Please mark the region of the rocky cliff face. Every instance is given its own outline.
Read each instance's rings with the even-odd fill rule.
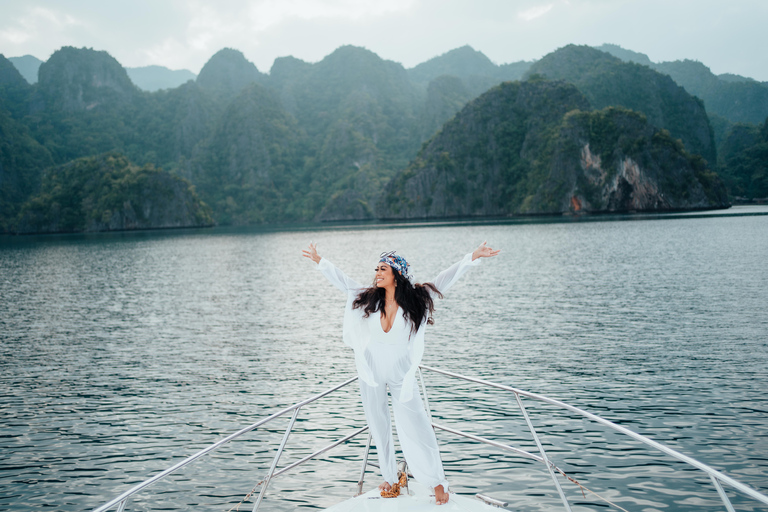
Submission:
[[[687,153],[680,142],[672,138],[667,131],[652,127],[641,114],[618,108],[609,108],[594,112],[573,111],[566,114],[559,128],[548,176],[524,213],[584,213],[668,211],[721,208],[728,206],[726,190],[721,181],[701,157]]]
[[[644,116],[625,109],[610,108],[590,113],[588,101],[575,87],[561,82],[504,83],[470,103],[427,144],[407,169],[394,178],[378,203],[377,215],[382,218],[426,218],[600,212],[653,211],[726,207],[727,201],[723,185],[701,157],[691,155],[665,131],[651,126]]]
[[[94,109],[127,102],[139,94],[139,89],[133,84],[124,68],[111,56],[106,52],[83,48],[63,47],[52,55],[39,69],[38,91],[43,102],[38,108],[60,109],[69,112]]]

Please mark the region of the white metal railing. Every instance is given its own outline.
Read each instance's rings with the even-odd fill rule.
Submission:
[[[262,487],[254,508],[254,512],[261,502],[271,479],[298,465],[319,455],[367,430],[367,426],[363,427],[304,458],[278,471],[275,471],[277,465],[299,411],[302,407],[346,386],[355,381],[358,377],[352,377],[343,382],[316,395],[296,403],[230,435],[198,452],[126,491],[108,502],[93,510],[93,512],[104,512],[118,506],[118,512],[123,512],[129,499],[144,489],[185,466],[210,453],[233,440],[268,423],[273,420],[288,413],[293,412],[288,428],[285,433],[282,442],[274,459],[270,471],[261,483]]]
[[[529,392],[512,387],[477,378],[469,377],[452,372],[422,365],[419,368],[451,377],[514,393],[518,405],[523,415],[540,452],[542,456],[538,457],[530,453],[475,436],[471,436],[476,440],[497,446],[545,463],[558,491],[566,509],[570,512],[570,506],[556,478],[553,470],[559,470],[548,459],[533,425],[523,405],[521,397],[525,397],[571,411],[610,428],[667,454],[706,473],[713,483],[726,508],[730,512],[734,512],[734,508],[722,487],[723,483],[764,504],[768,504],[768,497],[701,462],[653,440],[591,413],[557,400],[551,399],[545,396]],[[432,422],[434,427],[460,435],[471,437],[465,433]],[[424,380],[422,375],[422,386],[425,400],[429,409]]]
[[[555,473],[556,471],[568,476],[549,459],[522,401],[523,397],[552,405],[578,414],[637,440],[707,473],[728,511],[733,512],[733,507],[722,486],[723,483],[764,504],[768,504],[767,496],[690,457],[619,425],[583,410],[560,401],[512,387],[423,365],[419,368],[446,376],[513,393],[517,403],[538,448],[538,455],[512,446],[433,422],[435,428],[504,450],[543,463],[551,477],[567,511],[571,509]],[[246,499],[261,485],[261,489],[253,507],[254,512],[259,508],[270,481],[274,478],[330,450],[368,430],[368,425],[359,428],[313,453],[278,470],[277,466],[301,408],[354,382],[358,377],[353,377],[325,391],[292,405],[232,434],[131,488],[93,511],[104,512],[117,506],[118,512],[123,512],[130,498],[151,485],[233,440],[288,413],[293,413],[266,477],[256,485]],[[369,433],[363,460],[362,470],[358,484],[358,493],[362,492],[363,480],[367,466],[376,466],[368,461],[371,439]],[[431,413],[424,378],[420,375],[426,408],[431,420]]]

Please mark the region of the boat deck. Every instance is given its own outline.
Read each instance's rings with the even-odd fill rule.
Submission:
[[[486,512],[497,511],[501,509],[489,505],[477,498],[472,498],[452,493],[448,503],[443,505],[437,505],[433,494],[425,487],[414,480],[410,480],[408,490],[403,489],[399,497],[395,498],[382,498],[377,487],[363,494],[340,503],[326,509],[326,512],[425,512],[429,511],[448,512]]]

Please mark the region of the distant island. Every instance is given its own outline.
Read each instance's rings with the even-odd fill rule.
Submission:
[[[641,54],[610,45],[597,48],[569,45],[535,61],[497,65],[467,45],[408,69],[362,48],[343,46],[315,64],[290,57],[278,58],[266,74],[233,48],[214,54],[198,75],[153,67],[128,70],[106,52],[65,46],[45,61],[0,58],[0,233],[40,233],[374,219],[408,219],[681,210],[728,207],[734,201],[759,201],[768,196],[768,84],[737,76],[715,76],[702,64],[689,61],[655,64]]]

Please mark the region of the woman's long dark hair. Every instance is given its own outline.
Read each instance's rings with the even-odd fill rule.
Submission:
[[[425,318],[428,324],[435,324],[432,316],[434,309],[433,293],[440,298],[444,297],[433,283],[418,284],[413,285],[396,270],[390,266],[396,282],[395,293],[395,299],[400,308],[402,308],[405,320],[411,322],[411,331],[415,334]],[[364,308],[364,317],[368,317],[372,312],[381,311],[382,316],[386,316],[385,306],[386,290],[376,286],[374,281],[374,285],[361,291],[353,303],[353,309]]]

